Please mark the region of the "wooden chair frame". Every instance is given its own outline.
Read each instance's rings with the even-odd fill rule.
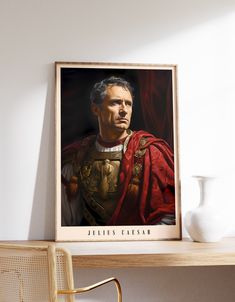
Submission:
[[[117,278],[113,277],[106,279],[94,284],[90,285],[86,287],[78,288],[74,288],[73,270],[72,263],[72,258],[70,252],[63,248],[58,248],[53,244],[46,245],[44,246],[12,244],[0,244],[0,249],[8,249],[16,251],[24,252],[29,251],[35,252],[39,251],[47,253],[47,257],[49,277],[49,281],[48,288],[50,296],[50,302],[58,302],[58,296],[63,295],[67,296],[67,301],[72,302],[74,301],[74,295],[90,291],[111,282],[114,282],[117,290],[117,301],[122,302],[122,295],[121,286]],[[57,289],[57,273],[56,269],[57,261],[57,252],[63,255],[66,265],[64,274],[67,282],[66,282],[68,287],[63,289]],[[1,267],[1,262],[0,265],[0,274],[5,272]],[[19,295],[21,295],[23,291],[19,288]],[[22,296],[19,301],[24,301]],[[19,274],[18,274],[21,279],[20,272]]]

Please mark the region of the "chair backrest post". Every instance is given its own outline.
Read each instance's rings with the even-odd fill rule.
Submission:
[[[49,271],[48,269],[49,275],[49,280],[50,294],[50,298],[51,302],[57,302],[57,290],[56,271],[56,254],[55,245],[52,245],[52,244],[48,246],[48,263]]]
[[[63,248],[57,248],[56,250],[57,252],[61,252],[63,255],[65,263],[64,271],[65,277],[67,284],[67,289],[72,290],[74,289],[74,281],[73,272],[72,257],[70,253],[67,249]],[[68,302],[73,302],[75,301],[75,297],[74,294],[70,294],[72,295],[67,295],[66,300]]]

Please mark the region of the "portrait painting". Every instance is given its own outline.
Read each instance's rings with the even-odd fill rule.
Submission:
[[[56,155],[56,241],[99,241],[156,240],[181,239],[178,133],[177,100],[177,65],[98,63],[90,63],[56,62]]]

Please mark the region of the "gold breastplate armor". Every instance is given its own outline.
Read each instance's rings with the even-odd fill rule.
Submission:
[[[122,151],[102,152],[97,151],[94,144],[89,151],[82,164],[80,170],[80,178],[82,186],[82,192],[83,198],[85,202],[84,209],[84,215],[87,221],[92,225],[102,225],[106,224],[111,217],[113,213],[117,203],[118,178],[119,174],[120,164],[122,157]]]

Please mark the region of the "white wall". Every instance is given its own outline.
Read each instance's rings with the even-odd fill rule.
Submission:
[[[172,1],[147,0],[143,1],[127,0],[114,1],[110,0],[93,1],[89,0],[0,0],[0,135],[1,139],[0,158],[0,240],[54,239],[54,82],[54,61],[84,61],[158,63],[178,63],[180,154],[182,190],[182,208],[183,216],[186,211],[196,206],[198,201],[194,182],[190,179],[192,174],[211,175],[217,178],[215,188],[215,203],[232,214],[235,209],[235,194],[233,189],[235,181],[235,141],[233,131],[235,127],[235,85],[234,81],[235,59],[235,0],[226,0],[220,1],[204,0],[190,1],[186,0]],[[235,268],[175,268],[115,270],[84,270],[79,277],[81,283],[89,282],[113,274],[119,277],[123,285],[124,301],[202,301],[234,301],[235,291],[232,287],[232,281],[235,276]],[[235,219],[232,220],[228,234],[235,235]],[[107,288],[107,301],[111,301],[112,288]],[[101,293],[98,298],[84,299],[84,301],[101,301]]]

